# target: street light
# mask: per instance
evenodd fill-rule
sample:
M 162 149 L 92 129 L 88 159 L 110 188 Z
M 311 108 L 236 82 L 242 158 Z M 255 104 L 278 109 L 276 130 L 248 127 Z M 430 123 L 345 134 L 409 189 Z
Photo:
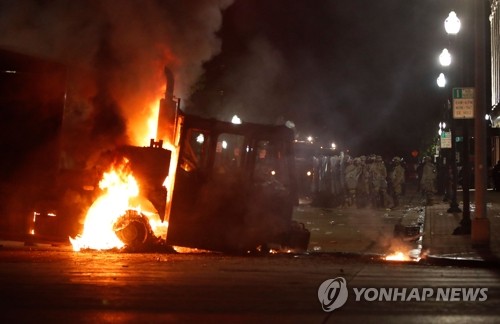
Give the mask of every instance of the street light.
M 451 55 L 448 50 L 448 49 L 444 48 L 439 57 L 439 61 L 442 66 L 449 66 L 451 63 Z
M 454 11 L 451 11 L 446 19 L 444 23 L 445 29 L 448 34 L 455 35 L 460 31 L 461 25 L 460 19 L 459 19 Z
M 231 122 L 234 124 L 241 124 L 242 122 L 240 118 L 236 115 L 233 115 Z
M 443 132 L 444 130 L 445 132 L 446 126 L 446 122 L 439 122 L 438 129 L 438 135 L 440 135 L 441 136 Z
M 443 73 L 440 73 L 440 74 L 437 79 L 437 84 L 440 88 L 444 88 L 446 85 L 446 79 Z

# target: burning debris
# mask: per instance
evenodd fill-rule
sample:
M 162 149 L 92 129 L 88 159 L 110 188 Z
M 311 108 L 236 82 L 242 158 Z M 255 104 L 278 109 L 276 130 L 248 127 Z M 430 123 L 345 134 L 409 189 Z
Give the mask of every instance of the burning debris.
M 156 0 L 116 4 L 112 1 L 89 2 L 56 0 L 49 3 L 28 0 L 20 4 L 0 4 L 0 27 L 5 31 L 0 38 L 0 45 L 54 60 L 65 65 L 65 78 L 56 104 L 64 124 L 58 129 L 54 147 L 62 169 L 78 173 L 93 172 L 98 175 L 88 187 L 87 182 L 75 180 L 74 189 L 66 183 L 50 193 L 59 219 L 65 217 L 77 223 L 81 210 L 85 217 L 80 235 L 70 235 L 73 249 L 138 249 L 166 241 L 169 245 L 212 250 L 246 250 L 272 243 L 283 245 L 300 244 L 304 250 L 308 243 L 308 231 L 304 228 L 295 228 L 291 220 L 293 205 L 297 202 L 293 163 L 293 131 L 283 126 L 244 123 L 236 125 L 184 113 L 173 91 L 174 74 L 180 97 L 189 98 L 192 87 L 202 73 L 202 64 L 219 52 L 221 46 L 216 33 L 222 24 L 222 11 L 232 4 L 232 0 L 211 0 L 196 2 Z M 84 189 L 90 201 L 81 199 L 78 208 L 63 199 L 70 194 L 78 202 Z M 160 101 L 164 80 L 161 71 L 164 64 L 173 68 L 165 70 L 168 90 Z M 152 141 L 150 147 L 139 147 L 148 141 Z M 103 151 L 111 153 L 103 160 Z
M 123 243 L 132 248 L 140 248 L 149 244 L 159 239 L 154 234 L 148 219 L 145 215 L 135 210 L 127 210 L 125 214 L 119 217 L 113 226 L 113 230 L 117 236 Z
M 172 154 L 153 143 L 152 147 L 142 148 L 126 146 L 110 154 L 111 166 L 110 170 L 104 173 L 99 185 L 103 192 L 90 208 L 86 218 L 82 235 L 71 240 L 74 250 L 124 248 L 131 250 L 149 249 L 165 243 L 169 245 L 216 251 L 241 252 L 254 251 L 260 247 L 278 246 L 287 251 L 305 251 L 309 242 L 309 231 L 292 220 L 293 206 L 297 201 L 292 154 L 293 132 L 284 126 L 245 124 L 239 125 L 185 114 L 179 111 L 174 129 L 178 132 L 173 138 L 178 138 L 178 153 Z M 172 192 L 168 196 L 165 185 L 167 176 L 175 180 L 169 188 Z M 162 234 L 153 224 L 169 224 Z M 280 186 L 267 186 L 269 178 Z M 226 148 L 215 143 L 227 141 Z M 203 133 L 203 141 L 198 140 Z
M 162 183 L 168 173 L 170 152 L 159 147 L 149 147 L 142 148 L 125 146 L 105 155 L 105 160 L 111 160 L 109 169 L 103 174 L 99 184 L 102 193 L 94 202 L 87 213 L 82 234 L 70 240 L 75 251 L 83 249 L 108 249 L 125 247 L 129 249 L 138 250 L 159 242 L 160 238 L 164 239 L 166 234 L 167 222 L 162 222 L 158 210 L 165 211 L 166 193 Z M 140 188 L 136 175 L 142 182 L 142 188 Z
M 408 217 L 413 220 L 410 222 L 404 218 L 402 218 L 395 224 L 393 233 L 394 237 L 391 246 L 393 253 L 386 255 L 384 259 L 388 261 L 419 261 L 421 257 L 422 248 L 423 224 L 422 219 L 423 215 L 421 210 L 417 208 L 417 213 L 412 217 Z M 418 218 L 415 220 L 415 216 Z

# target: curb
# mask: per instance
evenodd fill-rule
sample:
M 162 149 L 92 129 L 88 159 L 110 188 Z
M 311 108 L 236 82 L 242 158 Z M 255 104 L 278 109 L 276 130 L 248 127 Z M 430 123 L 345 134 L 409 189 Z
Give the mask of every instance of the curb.
M 475 267 L 482 268 L 496 268 L 500 267 L 500 260 L 497 259 L 487 260 L 461 259 L 431 256 L 426 256 L 419 261 L 419 262 L 426 265 L 447 266 Z

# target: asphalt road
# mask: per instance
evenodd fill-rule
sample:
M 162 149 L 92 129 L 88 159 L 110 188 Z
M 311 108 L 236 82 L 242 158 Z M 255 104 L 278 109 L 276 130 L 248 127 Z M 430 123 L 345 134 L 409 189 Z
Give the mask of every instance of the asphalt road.
M 331 253 L 353 253 L 367 255 L 385 255 L 400 251 L 407 252 L 411 250 L 421 248 L 421 242 L 412 242 L 408 240 L 395 238 L 394 232 L 396 224 L 412 227 L 419 227 L 422 233 L 425 216 L 425 209 L 420 195 L 416 193 L 416 189 L 412 187 L 401 199 L 401 203 L 399 207 L 391 209 L 366 207 L 358 208 L 356 206 L 344 207 L 326 208 L 309 204 L 302 204 L 294 209 L 293 219 L 304 224 L 311 234 L 308 250 L 312 252 Z
M 0 250 L 1 323 L 149 323 L 188 322 L 205 323 L 215 322 L 248 323 L 324 323 L 355 322 L 410 323 L 492 323 L 500 321 L 500 269 L 438 266 L 421 263 L 382 262 L 377 258 L 357 257 L 328 254 L 289 254 L 232 256 L 214 253 L 164 254 L 135 254 L 115 252 L 73 252 L 62 249 L 4 249 Z M 414 289 L 463 288 L 487 288 L 487 301 L 440 301 L 435 298 L 428 298 L 424 301 L 378 301 L 356 300 L 355 288 L 392 288 Z M 331 312 L 324 312 L 318 298 L 318 288 L 326 280 L 339 277 L 346 278 L 349 295 L 343 306 Z

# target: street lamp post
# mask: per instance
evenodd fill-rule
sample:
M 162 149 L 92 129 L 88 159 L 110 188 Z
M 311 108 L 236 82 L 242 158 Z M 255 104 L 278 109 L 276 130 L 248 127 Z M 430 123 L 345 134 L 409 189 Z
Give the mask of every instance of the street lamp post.
M 449 100 L 447 100 L 447 110 L 449 115 L 451 127 L 451 138 L 452 142 L 451 153 L 451 165 L 452 171 L 451 182 L 451 196 L 449 209 L 446 211 L 449 213 L 457 213 L 461 212 L 457 200 L 457 182 L 458 176 L 456 160 L 456 142 L 455 138 L 456 132 L 456 124 L 453 117 L 451 108 Z M 445 29 L 447 34 L 455 37 L 460 30 L 461 24 L 459 19 L 453 10 L 446 19 L 444 23 Z M 449 54 L 447 50 L 446 53 L 442 53 L 441 56 L 448 57 Z M 452 59 L 449 59 L 450 64 Z M 444 63 L 448 62 L 446 59 Z M 443 61 L 441 61 L 442 66 L 443 65 Z

